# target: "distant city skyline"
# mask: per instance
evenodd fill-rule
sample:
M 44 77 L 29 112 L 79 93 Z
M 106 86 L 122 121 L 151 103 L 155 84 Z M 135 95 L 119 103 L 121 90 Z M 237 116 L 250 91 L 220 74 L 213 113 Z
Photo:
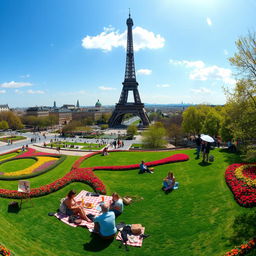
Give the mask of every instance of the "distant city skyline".
M 239 0 L 175 0 L 171 1 L 167 0 L 94 1 L 42 0 L 33 1 L 25 0 L 1 0 L 0 5 L 1 22 L 0 27 L 0 104 L 8 104 L 10 108 L 36 106 L 52 106 L 55 100 L 58 106 L 65 104 L 75 104 L 79 100 L 80 106 L 93 106 L 99 99 L 103 106 L 115 104 L 119 99 L 124 78 L 126 37 L 126 21 L 130 7 L 134 24 L 133 28 L 136 72 L 142 102 L 149 104 L 179 104 L 183 102 L 194 104 L 206 103 L 213 104 L 225 104 L 225 97 L 223 87 L 232 89 L 235 84 L 234 72 L 228 60 L 236 52 L 235 41 L 241 36 L 246 36 L 249 31 L 255 31 L 255 23 L 254 12 L 256 8 L 256 2 L 252 0 L 245 1 Z

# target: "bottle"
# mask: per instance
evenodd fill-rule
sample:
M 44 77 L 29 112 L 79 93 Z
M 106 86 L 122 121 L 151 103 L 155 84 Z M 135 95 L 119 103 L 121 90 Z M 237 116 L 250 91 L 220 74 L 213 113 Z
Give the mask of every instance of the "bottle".
M 83 197 L 81 203 L 82 207 L 84 207 L 85 203 L 84 204 L 84 199 Z

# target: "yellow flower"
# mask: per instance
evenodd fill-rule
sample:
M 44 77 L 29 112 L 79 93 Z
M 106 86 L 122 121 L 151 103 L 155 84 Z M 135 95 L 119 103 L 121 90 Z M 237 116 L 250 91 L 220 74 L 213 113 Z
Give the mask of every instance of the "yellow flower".
M 246 168 L 255 167 L 256 165 L 256 164 L 245 164 L 247 165 L 243 165 L 239 167 L 235 170 L 235 175 L 237 178 L 246 182 L 248 186 L 251 186 L 256 187 L 256 179 L 251 179 L 250 177 L 246 177 L 243 173 L 243 172 Z
M 29 167 L 22 170 L 17 171 L 8 173 L 5 173 L 2 175 L 7 176 L 16 176 L 28 174 L 32 173 L 33 171 L 42 165 L 48 162 L 55 160 L 58 160 L 54 157 L 39 157 L 41 156 L 37 157 L 38 161 Z

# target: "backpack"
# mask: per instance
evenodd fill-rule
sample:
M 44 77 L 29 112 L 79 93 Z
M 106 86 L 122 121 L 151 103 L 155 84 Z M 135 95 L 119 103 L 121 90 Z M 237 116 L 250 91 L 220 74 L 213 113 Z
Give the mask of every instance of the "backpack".
M 212 155 L 209 156 L 209 161 L 212 162 L 214 161 L 214 156 Z

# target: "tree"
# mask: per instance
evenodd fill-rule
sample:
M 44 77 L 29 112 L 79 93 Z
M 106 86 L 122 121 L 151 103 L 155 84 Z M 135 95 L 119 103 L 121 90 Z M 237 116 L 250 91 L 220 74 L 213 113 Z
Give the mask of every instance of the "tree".
M 146 131 L 142 133 L 142 137 L 143 147 L 146 148 L 150 148 L 154 149 L 159 148 L 164 148 L 167 143 L 166 138 L 165 140 L 166 135 L 166 131 L 162 124 L 158 122 L 149 127 Z
M 184 131 L 184 132 L 193 134 L 194 135 L 198 134 L 201 132 L 202 126 L 202 117 L 198 108 L 199 107 L 191 106 L 184 111 L 182 115 L 183 119 L 182 123 L 182 127 Z
M 236 41 L 236 45 L 238 52 L 234 54 L 234 56 L 229 59 L 230 63 L 236 68 L 238 72 L 237 74 L 238 76 L 242 76 L 243 79 L 250 80 L 254 82 L 254 88 L 255 90 L 256 72 L 256 33 L 254 32 L 249 32 L 247 36 L 241 37 Z
M 9 128 L 14 129 L 12 130 L 21 129 L 23 128 L 23 125 L 20 118 L 15 114 L 11 111 L 4 111 L 0 113 L 0 121 L 6 121 L 8 124 Z
M 203 123 L 202 132 L 203 133 L 213 136 L 217 136 L 219 133 L 220 125 L 221 121 L 221 117 L 219 113 L 214 109 L 216 108 L 211 108 L 207 114 Z
M 245 154 L 250 145 L 255 143 L 256 126 L 256 49 L 256 34 L 249 32 L 247 36 L 241 37 L 236 41 L 237 52 L 229 59 L 231 64 L 235 67 L 237 71 L 236 75 L 238 80 L 235 87 L 233 92 L 226 91 L 228 98 L 228 111 L 227 113 L 230 117 L 232 121 L 229 125 L 233 138 L 240 141 L 244 147 Z M 250 150 L 250 155 L 252 155 L 251 149 Z M 256 150 L 255 153 L 256 156 Z
M 175 146 L 177 146 L 177 142 L 179 138 L 180 138 L 182 134 L 182 130 L 181 126 L 178 125 L 174 123 L 172 124 L 170 124 L 169 129 L 167 131 L 168 136 L 170 139 L 174 138 L 174 142 Z
M 136 128 L 138 127 L 132 124 L 131 125 L 127 127 L 127 135 L 133 138 L 136 133 L 137 135 L 137 131 L 138 129 Z
M 9 126 L 7 121 L 0 121 L 0 128 L 1 130 L 5 130 L 9 129 Z

